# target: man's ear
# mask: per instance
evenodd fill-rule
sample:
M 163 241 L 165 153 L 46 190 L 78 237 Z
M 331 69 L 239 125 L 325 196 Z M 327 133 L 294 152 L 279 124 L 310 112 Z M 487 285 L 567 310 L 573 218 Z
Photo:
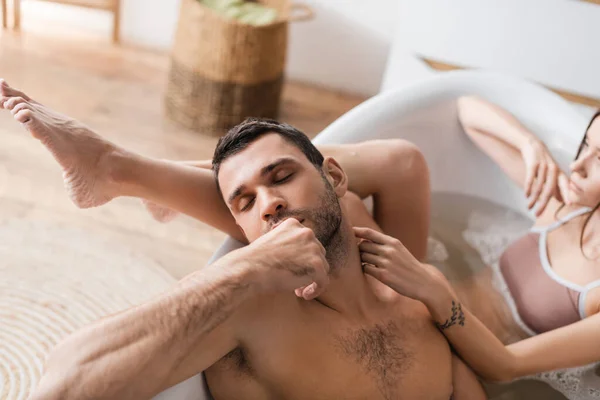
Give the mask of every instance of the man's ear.
M 346 193 L 348 189 L 348 179 L 346 174 L 342 168 L 339 164 L 334 158 L 330 157 L 326 157 L 323 162 L 322 167 L 323 172 L 326 178 L 329 182 L 333 188 L 338 198 L 343 197 Z

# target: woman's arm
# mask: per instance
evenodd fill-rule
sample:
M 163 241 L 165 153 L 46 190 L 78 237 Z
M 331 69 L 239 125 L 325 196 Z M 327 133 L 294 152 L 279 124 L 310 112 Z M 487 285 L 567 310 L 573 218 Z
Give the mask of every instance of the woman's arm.
M 557 207 L 567 189 L 568 180 L 558 167 L 546 147 L 534 134 L 529 131 L 513 116 L 505 110 L 476 96 L 466 96 L 458 99 L 457 103 L 459 119 L 466 133 L 480 149 L 490 157 L 517 185 L 522 188 L 529 199 L 528 207 L 531 209 L 537 202 L 538 206 L 536 213 L 539 217 L 550 202 L 552 210 Z
M 483 99 L 476 96 L 465 96 L 459 98 L 457 101 L 459 119 L 466 132 L 473 140 L 477 140 L 482 136 L 486 136 L 491 137 L 499 141 L 500 148 L 496 149 L 483 149 L 491 156 L 495 156 L 501 159 L 508 154 L 501 154 L 511 152 L 519 156 L 522 148 L 531 140 L 537 140 L 534 134 L 529 131 L 513 116 L 505 110 Z M 524 179 L 518 179 L 521 185 Z M 524 178 L 524 168 L 523 173 L 522 178 Z
M 503 344 L 474 316 L 466 309 L 461 307 L 456 296 L 448 289 L 442 289 L 445 285 L 439 283 L 435 285 L 439 290 L 423 300 L 440 328 L 459 355 L 474 371 L 487 380 L 503 382 L 537 373 L 586 365 L 600 360 L 600 347 L 597 342 L 600 335 L 600 315 L 595 315 L 573 324 L 532 337 L 507 346 Z
M 452 378 L 454 392 L 452 399 L 455 400 L 484 400 L 488 398 L 482 386 L 477 377 L 474 373 L 458 356 L 453 354 L 452 359 L 452 372 L 453 380 Z
M 361 260 L 365 263 L 364 272 L 372 276 L 393 289 L 400 294 L 422 302 L 426 305 L 438 326 L 464 361 L 477 373 L 485 379 L 493 381 L 509 381 L 513 379 L 541 372 L 584 365 L 600 360 L 600 347 L 597 342 L 600 335 L 600 313 L 573 324 L 506 346 L 470 312 L 461 306 L 456 295 L 442 273 L 433 266 L 424 264 L 415 259 L 399 240 L 368 228 L 354 228 L 356 236 L 363 240 L 359 245 Z

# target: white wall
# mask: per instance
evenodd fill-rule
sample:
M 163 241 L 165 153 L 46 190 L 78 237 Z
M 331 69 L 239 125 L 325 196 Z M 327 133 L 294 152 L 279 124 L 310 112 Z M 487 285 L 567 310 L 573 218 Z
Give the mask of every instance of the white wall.
M 160 50 L 167 50 L 171 47 L 179 11 L 180 0 L 122 0 L 121 19 L 122 42 Z M 22 9 L 24 29 L 37 30 L 41 28 L 28 23 L 28 16 L 33 16 L 36 21 L 43 20 L 54 27 L 62 25 L 80 29 L 84 32 L 89 32 L 104 35 L 110 40 L 112 29 L 112 14 L 107 12 L 40 1 L 30 0 L 23 2 Z
M 383 85 L 384 89 L 409 83 L 432 74 L 431 70 L 415 56 L 420 55 L 458 65 L 496 70 L 523 77 L 557 88 L 565 89 L 585 95 L 600 98 L 600 54 L 598 43 L 600 36 L 600 6 L 573 0 L 486 0 L 455 0 L 451 2 L 444 0 L 401 0 L 398 24 Z
M 292 78 L 315 83 L 351 92 L 372 95 L 379 91 L 397 19 L 397 0 L 312 0 L 306 2 L 315 8 L 316 18 L 312 21 L 291 24 L 288 70 L 288 76 Z
M 302 0 L 316 8 L 316 18 L 308 22 L 298 22 L 291 25 L 287 77 L 348 91 L 369 95 L 377 93 L 382 85 L 387 88 L 420 79 L 433 73 L 414 56 L 419 54 L 443 61 L 466 66 L 495 69 L 531 79 L 542 83 L 600 98 L 600 53 L 597 42 L 600 37 L 600 6 L 574 0 L 309 0 Z M 170 48 L 177 22 L 180 0 L 122 0 L 122 36 L 124 42 L 165 50 Z M 28 0 L 24 5 L 24 22 L 28 13 L 43 13 L 46 19 L 70 25 L 79 25 L 82 30 L 104 32 L 109 41 L 111 21 L 106 13 Z M 392 60 L 385 74 L 388 57 Z
M 287 73 L 288 77 L 351 92 L 369 95 L 377 93 L 381 83 L 387 57 L 393 34 L 396 16 L 397 0 L 310 0 L 305 2 L 316 9 L 316 18 L 311 21 L 291 24 L 289 55 Z M 179 11 L 180 0 L 122 0 L 122 42 L 158 49 L 168 50 L 172 44 Z M 23 22 L 25 29 L 36 29 L 27 25 L 27 14 L 34 14 L 47 20 L 51 23 L 73 26 L 110 37 L 111 21 L 110 14 L 103 12 L 30 0 L 23 3 Z

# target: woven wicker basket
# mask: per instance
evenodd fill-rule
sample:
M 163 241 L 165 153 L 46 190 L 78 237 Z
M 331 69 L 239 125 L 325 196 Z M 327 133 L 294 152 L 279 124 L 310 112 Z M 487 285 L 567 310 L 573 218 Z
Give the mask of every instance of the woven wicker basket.
M 278 19 L 273 23 L 262 26 L 252 26 L 227 19 L 203 5 L 197 0 L 182 0 L 178 26 L 171 61 L 171 67 L 166 97 L 166 114 L 172 119 L 188 128 L 210 135 L 220 135 L 249 116 L 276 118 L 278 114 L 287 48 L 288 22 L 309 19 L 315 14 L 307 5 L 292 4 L 287 0 L 259 0 L 262 4 L 277 9 Z

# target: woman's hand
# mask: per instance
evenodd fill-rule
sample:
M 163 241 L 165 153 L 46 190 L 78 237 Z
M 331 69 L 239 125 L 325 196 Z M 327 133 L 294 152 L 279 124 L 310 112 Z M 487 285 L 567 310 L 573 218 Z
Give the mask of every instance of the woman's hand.
M 521 153 L 525 164 L 526 172 L 526 176 L 524 186 L 526 196 L 529 198 L 528 207 L 530 210 L 537 202 L 536 216 L 539 217 L 544 211 L 551 197 L 555 197 L 559 202 L 566 202 L 568 198 L 568 178 L 560 169 L 556 162 L 552 157 L 547 148 L 539 139 L 533 137 L 528 139 L 521 149 Z
M 399 240 L 369 228 L 354 227 L 354 233 L 361 241 L 359 245 L 360 254 L 363 264 L 364 272 L 372 276 L 393 289 L 400 294 L 422 302 L 427 305 L 434 301 L 433 297 L 449 291 L 449 285 L 444 276 L 435 267 L 419 262 L 404 246 Z

